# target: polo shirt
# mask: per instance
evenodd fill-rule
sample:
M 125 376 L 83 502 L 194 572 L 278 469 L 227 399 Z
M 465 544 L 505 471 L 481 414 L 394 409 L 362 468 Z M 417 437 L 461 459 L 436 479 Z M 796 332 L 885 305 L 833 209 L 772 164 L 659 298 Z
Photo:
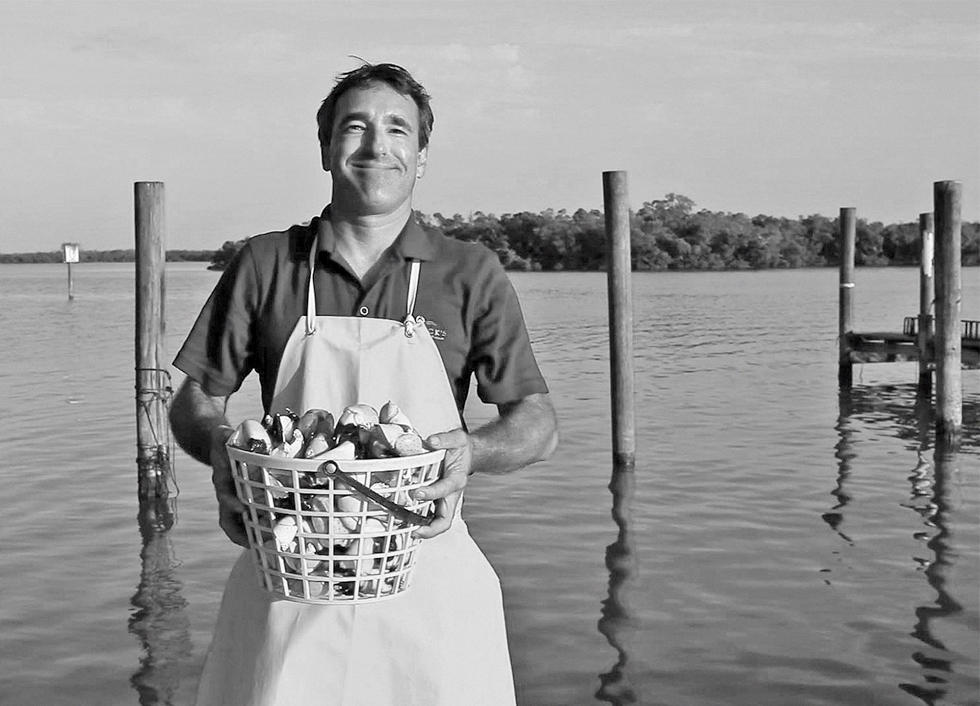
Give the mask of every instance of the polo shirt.
M 406 315 L 410 260 L 420 260 L 420 275 L 414 315 L 423 316 L 442 358 L 460 411 L 464 408 L 471 380 L 475 375 L 478 396 L 486 403 L 498 405 L 548 391 L 533 354 L 518 297 L 496 255 L 483 245 L 458 241 L 417 223 L 414 214 L 376 266 L 359 281 L 335 250 L 336 239 L 329 221 L 329 207 L 320 216 L 284 231 L 265 233 L 248 239 L 220 278 L 175 359 L 173 365 L 198 382 L 208 395 L 225 396 L 237 391 L 253 369 L 259 377 L 264 408 L 269 411 L 283 350 L 296 324 L 306 312 L 310 249 L 320 234 L 314 274 L 317 316 L 363 316 L 403 321 Z

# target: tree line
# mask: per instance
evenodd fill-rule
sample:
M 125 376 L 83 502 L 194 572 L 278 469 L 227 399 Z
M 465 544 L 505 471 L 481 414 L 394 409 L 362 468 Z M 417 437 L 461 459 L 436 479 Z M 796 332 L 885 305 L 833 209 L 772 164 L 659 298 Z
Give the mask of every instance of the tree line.
M 119 262 L 123 263 L 136 262 L 135 249 L 87 250 L 79 248 L 79 262 Z M 65 260 L 62 250 L 51 251 L 5 254 L 0 253 L 0 263 L 5 264 L 36 263 L 61 263 Z M 167 250 L 165 260 L 177 262 L 181 261 L 210 262 L 215 258 L 216 250 Z
M 836 266 L 840 263 L 839 219 L 816 215 L 791 218 L 700 210 L 690 198 L 671 193 L 630 213 L 632 264 L 635 271 L 768 269 Z M 478 211 L 470 215 L 418 214 L 420 221 L 462 241 L 482 243 L 495 252 L 506 269 L 520 271 L 594 271 L 606 269 L 605 219 L 602 210 L 546 210 L 540 213 L 524 212 L 498 216 Z M 885 225 L 859 218 L 856 223 L 856 266 L 918 266 L 920 258 L 918 222 Z M 187 260 L 208 261 L 212 269 L 223 269 L 245 241 L 227 241 L 215 251 L 167 251 L 167 261 Z M 980 222 L 962 223 L 962 266 L 980 266 Z M 134 261 L 133 251 L 81 251 L 81 261 Z M 0 262 L 61 262 L 61 252 L 0 256 Z M 51 259 L 14 259 L 42 255 Z

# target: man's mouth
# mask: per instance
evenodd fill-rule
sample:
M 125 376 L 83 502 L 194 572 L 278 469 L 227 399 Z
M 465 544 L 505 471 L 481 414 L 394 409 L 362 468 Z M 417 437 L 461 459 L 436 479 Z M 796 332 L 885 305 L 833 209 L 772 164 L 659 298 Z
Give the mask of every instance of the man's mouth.
M 397 165 L 384 163 L 368 162 L 357 162 L 351 163 L 351 167 L 355 169 L 372 170 L 394 170 L 398 168 Z

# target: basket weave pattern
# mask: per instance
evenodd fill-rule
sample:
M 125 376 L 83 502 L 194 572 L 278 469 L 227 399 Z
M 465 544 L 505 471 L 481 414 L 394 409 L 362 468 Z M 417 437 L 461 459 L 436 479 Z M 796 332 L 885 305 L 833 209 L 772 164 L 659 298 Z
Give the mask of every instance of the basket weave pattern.
M 365 603 L 388 599 L 408 589 L 420 539 L 412 535 L 417 527 L 403 522 L 381 507 L 347 487 L 343 482 L 320 470 L 322 462 L 312 459 L 274 457 L 228 447 L 238 498 L 248 507 L 243 516 L 250 549 L 266 590 L 289 600 L 310 603 Z M 356 480 L 410 510 L 424 515 L 430 511 L 433 501 L 415 501 L 409 496 L 411 491 L 437 481 L 444 450 L 413 456 L 336 462 L 338 467 Z

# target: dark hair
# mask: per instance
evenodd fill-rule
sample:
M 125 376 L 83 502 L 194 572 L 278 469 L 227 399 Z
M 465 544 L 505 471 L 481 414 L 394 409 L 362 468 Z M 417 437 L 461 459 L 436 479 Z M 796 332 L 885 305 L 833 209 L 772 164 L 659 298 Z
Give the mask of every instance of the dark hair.
M 325 147 L 329 145 L 335 118 L 336 104 L 344 93 L 355 88 L 363 88 L 375 83 L 384 83 L 400 94 L 412 98 L 418 107 L 419 117 L 419 150 L 427 146 L 433 123 L 433 115 L 429 104 L 430 98 L 425 89 L 403 67 L 390 63 L 372 64 L 367 63 L 355 69 L 339 75 L 332 90 L 322 103 L 317 113 L 318 135 L 321 146 Z

